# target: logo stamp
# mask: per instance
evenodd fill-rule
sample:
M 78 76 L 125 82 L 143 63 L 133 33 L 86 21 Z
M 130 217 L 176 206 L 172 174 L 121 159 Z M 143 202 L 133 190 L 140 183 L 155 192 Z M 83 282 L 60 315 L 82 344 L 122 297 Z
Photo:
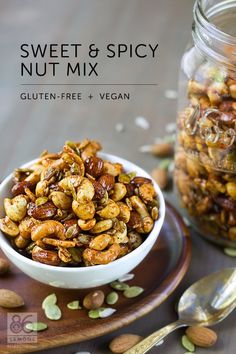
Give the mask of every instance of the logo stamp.
M 37 341 L 37 332 L 33 332 L 29 330 L 25 327 L 28 323 L 32 323 L 37 322 L 37 313 L 33 312 L 31 313 L 8 313 L 7 316 L 7 341 L 8 345 L 15 345 L 29 343 L 36 343 Z

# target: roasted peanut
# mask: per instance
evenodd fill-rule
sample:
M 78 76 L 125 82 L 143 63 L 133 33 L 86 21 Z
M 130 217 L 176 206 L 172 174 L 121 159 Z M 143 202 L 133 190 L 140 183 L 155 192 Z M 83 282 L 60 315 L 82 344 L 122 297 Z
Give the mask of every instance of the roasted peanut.
M 85 204 L 79 203 L 75 200 L 73 200 L 72 204 L 72 208 L 77 217 L 84 220 L 88 220 L 93 218 L 95 213 L 95 207 L 93 202 L 91 201 L 90 201 Z
M 108 250 L 104 251 L 98 251 L 88 248 L 85 249 L 83 253 L 83 258 L 86 263 L 90 265 L 108 264 L 116 259 L 117 259 L 120 254 L 121 250 L 119 244 L 115 243 L 113 244 L 112 244 Z
M 108 219 L 116 218 L 119 214 L 120 213 L 120 209 L 118 205 L 113 200 L 109 199 L 108 202 L 108 203 L 104 208 L 99 211 L 97 211 L 97 213 L 101 218 Z
M 24 238 L 20 235 L 18 235 L 14 240 L 14 242 L 17 248 L 22 249 L 26 248 L 30 241 L 29 240 L 29 239 Z
M 18 195 L 12 199 L 6 198 L 4 200 L 4 206 L 6 214 L 11 220 L 16 222 L 20 221 L 25 217 L 27 210 L 27 200 L 25 196 L 21 195 Z
M 0 227 L 1 231 L 8 235 L 9 236 L 15 237 L 19 234 L 19 230 L 18 225 L 14 222 L 7 216 L 4 218 L 0 219 Z
M 112 238 L 111 237 L 109 234 L 102 234 L 98 236 L 97 236 L 91 240 L 89 244 L 89 248 L 99 251 L 101 251 L 105 249 L 110 243 Z
M 128 206 L 123 202 L 117 202 L 117 204 L 120 210 L 120 212 L 117 217 L 120 220 L 127 224 L 129 222 L 130 218 L 130 210 Z
M 147 183 L 140 186 L 138 190 L 139 190 L 139 194 L 141 198 L 145 203 L 149 203 L 152 202 L 156 195 L 155 189 L 151 183 Z
M 49 188 L 48 187 L 48 182 L 44 180 L 43 181 L 39 181 L 36 186 L 35 191 L 36 197 L 43 197 L 48 195 Z
M 79 186 L 77 190 L 77 202 L 81 203 L 85 203 L 89 202 L 93 199 L 95 192 L 92 182 L 89 180 L 84 178 Z
M 46 237 L 50 235 L 55 235 L 61 240 L 65 240 L 65 229 L 63 225 L 59 222 L 54 220 L 49 220 L 43 222 L 38 225 L 37 225 L 32 228 L 31 237 L 32 240 L 35 241 L 39 240 Z
M 92 232 L 90 233 L 96 234 L 104 232 L 112 228 L 113 224 L 112 220 L 110 219 L 106 219 L 108 220 L 102 220 L 97 222 L 95 226 L 90 230 Z
M 50 195 L 50 197 L 53 203 L 56 207 L 60 209 L 67 210 L 71 208 L 72 200 L 71 198 L 64 193 L 59 191 L 53 191 Z
M 122 200 L 125 196 L 127 192 L 125 184 L 121 183 L 115 183 L 114 187 L 113 188 L 112 192 L 110 196 L 114 201 L 118 201 Z

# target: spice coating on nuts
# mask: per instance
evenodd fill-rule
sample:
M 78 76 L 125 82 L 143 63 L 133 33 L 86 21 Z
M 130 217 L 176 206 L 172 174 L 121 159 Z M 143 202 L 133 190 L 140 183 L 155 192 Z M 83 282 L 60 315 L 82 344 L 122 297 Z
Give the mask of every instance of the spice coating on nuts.
M 38 262 L 55 266 L 87 266 L 107 264 L 127 254 L 139 246 L 151 231 L 159 214 L 158 206 L 153 211 L 154 205 L 158 205 L 157 195 L 150 179 L 136 175 L 135 171 L 125 171 L 122 164 L 103 160 L 96 154 L 101 148 L 99 142 L 85 140 L 81 142 L 67 142 L 63 147 L 62 151 L 55 154 L 44 153 L 34 165 L 27 169 L 17 169 L 14 174 L 12 197 L 5 198 L 4 205 L 6 216 L 0 220 L 0 228 L 10 239 L 14 248 L 24 255 Z

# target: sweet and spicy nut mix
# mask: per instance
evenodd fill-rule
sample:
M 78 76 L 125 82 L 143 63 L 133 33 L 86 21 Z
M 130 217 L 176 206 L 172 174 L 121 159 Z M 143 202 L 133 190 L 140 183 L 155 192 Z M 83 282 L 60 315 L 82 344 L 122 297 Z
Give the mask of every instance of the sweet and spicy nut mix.
M 126 172 L 120 163 L 112 163 L 97 156 L 97 151 L 101 150 L 101 145 L 95 141 L 85 140 L 81 142 L 66 142 L 61 152 L 52 154 L 45 151 L 36 163 L 29 168 L 19 168 L 14 171 L 14 184 L 12 188 L 12 195 L 4 199 L 4 207 L 6 216 L 0 220 L 0 229 L 7 235 L 15 249 L 36 261 L 50 265 L 59 266 L 87 266 L 110 263 L 116 259 L 125 255 L 139 246 L 152 230 L 155 221 L 159 216 L 159 204 L 156 193 L 151 180 L 144 177 L 136 176 L 135 172 Z

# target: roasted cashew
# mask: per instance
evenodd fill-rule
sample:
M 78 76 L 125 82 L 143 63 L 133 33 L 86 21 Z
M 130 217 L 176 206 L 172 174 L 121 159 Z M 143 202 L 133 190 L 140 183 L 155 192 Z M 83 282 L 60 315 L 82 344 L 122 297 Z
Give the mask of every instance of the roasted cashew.
M 130 199 L 132 205 L 134 209 L 138 212 L 141 217 L 142 221 L 142 226 L 141 228 L 137 228 L 137 231 L 141 233 L 149 233 L 152 229 L 154 225 L 154 221 L 153 220 L 149 214 L 148 210 L 146 206 L 141 199 L 137 196 L 132 196 Z
M 115 243 L 113 244 L 112 244 L 108 250 L 104 251 L 99 251 L 88 248 L 84 250 L 83 254 L 83 258 L 86 263 L 86 264 L 95 265 L 103 264 L 107 264 L 115 260 L 120 255 L 121 249 L 119 245 L 120 244 Z
M 80 144 L 79 149 L 83 150 L 81 154 L 82 160 L 85 161 L 89 156 L 93 156 L 96 155 L 97 151 L 101 150 L 101 146 L 99 142 L 95 141 L 91 141 L 85 140 Z
M 82 177 L 80 176 L 75 175 L 71 175 L 71 176 L 66 177 L 62 179 L 62 180 L 58 182 L 59 187 L 63 189 L 66 192 L 70 192 L 71 195 L 72 193 L 73 198 L 76 199 L 76 189 L 80 184 L 82 181 Z
M 4 218 L 0 219 L 0 230 L 9 236 L 15 237 L 19 234 L 19 230 L 18 225 L 14 222 L 7 216 Z
M 85 169 L 84 164 L 80 156 L 73 152 L 66 152 L 62 154 L 62 159 L 67 163 L 70 165 L 73 165 L 71 164 L 76 163 L 78 165 L 79 169 L 79 174 L 80 176 L 84 176 L 85 172 Z
M 88 202 L 85 204 L 81 204 L 79 203 L 75 200 L 73 200 L 72 204 L 72 208 L 77 217 L 84 220 L 88 220 L 93 218 L 95 213 L 95 207 L 93 202 L 92 201 Z
M 79 219 L 78 221 L 78 225 L 81 229 L 81 230 L 85 231 L 89 231 L 90 230 L 94 227 L 96 223 L 96 219 L 94 218 L 89 220 L 85 220 Z
M 114 187 L 110 196 L 112 200 L 117 201 L 119 201 L 124 198 L 127 192 L 127 190 L 124 184 L 122 183 L 115 183 Z
M 128 206 L 123 202 L 117 202 L 118 208 L 119 206 L 120 212 L 118 216 L 117 215 L 118 220 L 125 222 L 123 223 L 128 223 L 130 219 L 130 210 Z
M 64 240 L 65 240 L 65 229 L 63 225 L 59 222 L 54 220 L 47 220 L 49 221 L 45 221 L 40 224 L 33 227 L 31 234 L 31 239 L 34 241 L 44 238 L 50 235 L 56 235 L 59 239 Z
M 27 200 L 25 196 L 23 195 L 18 195 L 12 199 L 6 198 L 4 200 L 4 206 L 6 214 L 12 221 L 16 221 L 16 222 L 20 221 L 25 217 L 27 210 Z
M 103 172 L 106 173 L 107 173 L 115 177 L 122 173 L 123 166 L 119 163 L 113 163 L 108 161 L 104 161 Z
M 110 219 L 106 219 L 108 220 L 102 220 L 96 223 L 96 225 L 89 231 L 94 234 L 98 234 L 106 231 L 112 228 L 113 224 L 113 221 Z
M 119 214 L 120 213 L 120 209 L 116 202 L 109 198 L 108 203 L 104 208 L 99 211 L 97 211 L 97 213 L 101 218 L 108 219 L 116 218 Z
M 40 223 L 40 221 L 35 219 L 31 217 L 26 217 L 20 222 L 19 227 L 20 234 L 23 238 L 27 239 L 30 239 L 31 237 L 31 233 L 32 229 L 35 225 L 39 225 Z
M 101 251 L 105 249 L 111 242 L 112 238 L 109 234 L 100 234 L 91 240 L 89 244 L 89 248 L 99 251 Z

